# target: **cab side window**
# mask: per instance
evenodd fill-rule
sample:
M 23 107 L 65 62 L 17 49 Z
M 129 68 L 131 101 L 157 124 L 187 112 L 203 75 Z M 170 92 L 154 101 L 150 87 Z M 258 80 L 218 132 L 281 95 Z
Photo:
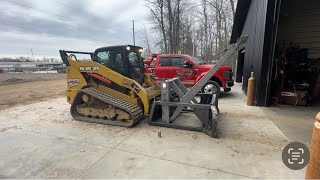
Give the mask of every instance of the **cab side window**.
M 183 67 L 185 59 L 181 57 L 173 57 L 172 60 L 172 66 Z
M 128 57 L 129 61 L 132 66 L 138 66 L 139 67 L 138 57 L 136 53 L 134 52 L 130 52 L 128 55 Z
M 104 64 L 102 65 L 106 65 L 108 62 L 110 58 L 110 51 L 102 51 L 97 54 L 97 55 L 99 63 Z
M 171 59 L 168 57 L 161 57 L 159 62 L 159 66 L 171 66 Z

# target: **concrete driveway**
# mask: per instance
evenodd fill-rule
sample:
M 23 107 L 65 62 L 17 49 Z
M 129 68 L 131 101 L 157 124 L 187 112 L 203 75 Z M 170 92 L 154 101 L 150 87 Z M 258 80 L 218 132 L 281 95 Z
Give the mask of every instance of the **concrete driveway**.
M 245 105 L 245 98 L 238 84 L 231 92 L 222 96 L 219 102 L 221 111 L 219 123 L 220 136 L 217 140 L 202 133 L 150 126 L 144 122 L 135 127 L 130 129 L 118 127 L 87 123 L 73 120 L 69 113 L 69 105 L 64 98 L 56 99 L 0 111 L 0 178 L 92 178 L 219 178 L 304 178 L 305 170 L 294 171 L 287 168 L 283 163 L 281 159 L 282 150 L 290 141 L 287 137 L 264 113 L 259 107 L 249 107 Z M 157 131 L 162 131 L 162 138 L 157 137 Z

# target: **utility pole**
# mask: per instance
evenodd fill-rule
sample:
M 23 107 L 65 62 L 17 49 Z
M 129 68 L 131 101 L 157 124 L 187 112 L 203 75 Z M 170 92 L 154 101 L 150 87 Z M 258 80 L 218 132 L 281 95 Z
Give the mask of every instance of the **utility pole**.
M 34 64 L 35 68 L 36 66 L 34 58 L 33 49 L 31 47 L 30 49 L 32 56 L 32 57 Z
M 133 28 L 132 26 L 133 32 L 133 43 L 135 47 L 135 31 L 134 20 L 132 20 L 132 22 Z

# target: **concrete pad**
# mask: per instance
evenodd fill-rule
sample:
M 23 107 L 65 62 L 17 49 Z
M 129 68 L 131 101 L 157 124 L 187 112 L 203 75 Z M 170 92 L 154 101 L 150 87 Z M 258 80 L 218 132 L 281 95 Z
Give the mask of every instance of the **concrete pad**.
M 65 98 L 61 98 L 50 101 L 51 102 L 46 101 L 33 104 L 26 106 L 16 107 L 16 108 L 0 111 L 0 124 L 12 126 L 18 126 L 26 130 L 34 131 L 35 132 L 54 136 L 67 138 L 96 145 L 100 145 L 106 147 L 114 147 L 129 135 L 136 130 L 122 127 L 110 126 L 99 124 L 76 121 L 72 118 L 69 112 L 70 105 L 66 102 Z
M 268 117 L 270 119 L 276 124 L 291 141 L 295 141 L 303 143 L 309 146 L 311 141 L 312 131 L 316 114 L 319 112 L 320 106 L 316 106 L 309 107 L 303 107 L 299 106 L 291 107 L 286 106 L 264 107 L 260 107 Z
M 91 166 L 112 149 L 99 146 L 95 146 L 84 143 L 63 138 L 48 136 L 20 129 L 18 127 L 6 126 L 0 125 L 0 140 L 1 144 L 0 153 L 0 178 L 73 178 L 77 178 L 83 172 Z
M 144 125 L 140 130 L 135 133 L 115 148 L 122 150 L 168 160 L 205 168 L 219 170 L 229 173 L 234 173 L 253 178 L 304 178 L 305 170 L 295 171 L 290 170 L 283 164 L 281 156 L 283 149 L 290 141 L 268 117 L 263 112 L 259 107 L 250 107 L 245 105 L 245 97 L 239 88 L 232 92 L 232 98 L 228 98 L 229 94 L 224 94 L 219 102 L 220 110 L 221 114 L 219 116 L 218 128 L 220 132 L 219 139 L 214 139 L 202 133 L 163 128 Z M 157 133 L 159 130 L 162 132 L 163 138 L 157 138 Z
M 192 178 L 196 179 L 211 178 L 233 178 L 231 179 L 240 178 L 244 178 L 243 176 L 239 176 L 231 173 L 225 173 L 220 171 L 216 171 L 208 169 L 195 166 L 191 166 L 186 164 L 174 162 L 142 155 L 130 153 L 125 151 L 113 150 L 106 156 L 100 161 L 96 164 L 80 177 L 82 179 L 93 179 L 135 178 L 152 179 L 159 178 L 163 179 L 180 178 Z
M 202 133 L 171 129 L 156 127 L 145 126 L 135 133 L 116 148 L 117 149 L 163 159 L 167 160 L 191 165 L 214 170 L 219 170 L 228 173 L 233 173 L 252 178 L 304 178 L 304 170 L 300 171 L 293 171 L 287 168 L 283 163 L 281 157 L 281 153 L 284 146 L 288 144 L 288 141 L 275 143 L 276 140 L 263 137 L 261 139 L 265 139 L 265 142 L 259 142 L 253 139 L 223 137 L 218 139 L 214 139 Z M 163 137 L 158 139 L 157 135 L 158 130 L 162 132 Z
M 221 114 L 219 116 L 218 128 L 220 132 L 220 139 L 214 139 L 202 133 L 150 126 L 144 122 L 135 127 L 130 129 L 112 126 L 100 125 L 73 120 L 69 113 L 70 105 L 66 103 L 65 97 L 26 106 L 17 107 L 0 112 L 0 167 L 0 174 L 7 178 L 75 178 L 83 174 L 82 178 L 150 178 L 154 177 L 163 178 L 285 178 L 304 178 L 305 170 L 295 171 L 290 170 L 282 163 L 281 156 L 282 150 L 290 141 L 286 136 L 264 113 L 259 107 L 250 107 L 245 105 L 245 97 L 237 83 L 231 93 L 223 93 L 219 101 Z M 163 137 L 158 139 L 157 134 L 160 129 Z M 85 152 L 79 152 L 79 147 L 86 147 Z M 114 148 L 109 153 L 109 147 Z

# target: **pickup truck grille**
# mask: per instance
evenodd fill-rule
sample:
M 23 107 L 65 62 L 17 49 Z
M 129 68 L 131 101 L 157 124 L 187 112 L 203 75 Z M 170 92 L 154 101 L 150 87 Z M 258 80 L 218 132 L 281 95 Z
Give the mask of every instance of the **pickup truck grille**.
M 232 80 L 233 76 L 233 74 L 232 70 L 226 70 L 225 72 L 224 70 L 224 75 L 227 80 Z

